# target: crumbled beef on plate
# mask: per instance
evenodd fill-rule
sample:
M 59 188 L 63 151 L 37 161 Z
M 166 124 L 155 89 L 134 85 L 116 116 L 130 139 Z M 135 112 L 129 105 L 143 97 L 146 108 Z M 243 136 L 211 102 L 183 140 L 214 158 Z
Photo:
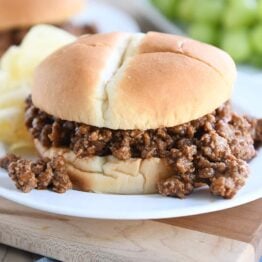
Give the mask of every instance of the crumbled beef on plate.
M 49 188 L 58 193 L 63 193 L 72 187 L 70 179 L 66 171 L 66 166 L 64 158 L 62 156 L 58 156 L 51 159 L 47 158 L 41 158 L 35 161 L 22 159 L 12 154 L 0 159 L 0 167 L 7 169 L 8 173 L 10 177 L 15 183 L 17 188 L 24 192 L 29 192 L 33 189 L 45 189 Z

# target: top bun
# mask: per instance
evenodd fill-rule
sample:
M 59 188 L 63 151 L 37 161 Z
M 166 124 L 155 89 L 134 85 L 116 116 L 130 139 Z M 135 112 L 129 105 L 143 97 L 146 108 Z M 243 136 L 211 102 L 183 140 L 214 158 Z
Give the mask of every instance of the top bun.
M 73 43 L 62 48 L 51 55 L 39 65 L 35 72 L 32 93 L 32 97 L 34 105 L 48 113 L 64 120 L 75 121 L 99 127 L 106 127 L 112 129 L 153 129 L 163 126 L 167 127 L 179 125 L 201 117 L 211 112 L 221 105 L 231 97 L 233 85 L 236 77 L 236 67 L 230 56 L 221 50 L 209 45 L 180 36 L 151 32 L 146 34 L 138 34 L 116 33 L 89 35 L 81 37 Z
M 20 28 L 29 26 L 40 23 L 48 23 L 57 24 L 66 21 L 71 17 L 81 10 L 84 6 L 86 0 L 0 0 L 0 30 L 6 30 L 14 28 Z

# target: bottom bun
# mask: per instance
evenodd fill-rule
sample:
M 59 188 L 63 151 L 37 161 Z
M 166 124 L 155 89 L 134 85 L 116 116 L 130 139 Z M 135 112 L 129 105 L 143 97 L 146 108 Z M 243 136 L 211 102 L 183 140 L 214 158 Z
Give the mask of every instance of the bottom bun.
M 165 159 L 155 158 L 143 159 L 135 158 L 123 161 L 111 156 L 101 157 L 97 156 L 86 158 L 78 158 L 73 151 L 66 149 L 53 147 L 48 149 L 43 146 L 38 140 L 34 140 L 36 147 L 41 156 L 51 158 L 57 155 L 63 155 L 66 161 L 68 173 L 74 188 L 78 190 L 104 193 L 123 194 L 148 194 L 157 192 L 156 184 L 160 179 L 168 177 L 172 175 L 173 171 L 171 167 Z

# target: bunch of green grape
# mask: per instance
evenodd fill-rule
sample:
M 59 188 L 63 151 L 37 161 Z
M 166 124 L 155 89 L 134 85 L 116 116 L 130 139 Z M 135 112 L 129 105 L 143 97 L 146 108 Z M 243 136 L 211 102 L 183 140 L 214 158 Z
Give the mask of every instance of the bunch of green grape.
M 150 0 L 169 20 L 180 23 L 185 30 L 191 37 L 220 47 L 229 53 L 237 63 L 249 63 L 262 68 L 262 0 Z

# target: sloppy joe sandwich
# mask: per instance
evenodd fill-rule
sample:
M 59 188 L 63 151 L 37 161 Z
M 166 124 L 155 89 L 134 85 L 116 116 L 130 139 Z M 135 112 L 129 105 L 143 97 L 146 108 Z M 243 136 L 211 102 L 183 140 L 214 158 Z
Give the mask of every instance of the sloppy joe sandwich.
M 233 112 L 230 102 L 236 74 L 235 64 L 228 54 L 212 46 L 180 36 L 150 32 L 146 34 L 113 33 L 82 36 L 73 43 L 59 49 L 42 62 L 35 71 L 31 97 L 26 100 L 26 125 L 33 137 L 38 152 L 45 159 L 62 158 L 70 181 L 67 187 L 85 191 L 121 194 L 146 194 L 158 192 L 170 196 L 183 197 L 189 194 L 197 187 L 208 186 L 211 193 L 230 199 L 244 185 L 249 173 L 247 161 L 251 160 L 256 154 L 254 144 L 262 140 L 261 121 L 241 116 Z M 41 175 L 41 180 L 45 173 L 39 171 Z
M 151 32 L 147 34 L 135 34 L 115 33 L 86 36 L 52 54 L 36 69 L 32 93 L 32 100 L 27 100 L 26 123 L 35 140 L 35 145 L 42 156 L 49 157 L 61 155 L 65 158 L 69 175 L 74 187 L 80 190 L 109 193 L 132 194 L 154 193 L 158 191 L 164 194 L 182 197 L 192 192 L 193 188 L 204 184 L 209 186 L 212 193 L 230 198 L 243 186 L 248 175 L 247 161 L 255 156 L 253 124 L 249 120 L 234 113 L 229 103 L 236 75 L 235 64 L 226 53 L 214 47 L 179 36 Z

